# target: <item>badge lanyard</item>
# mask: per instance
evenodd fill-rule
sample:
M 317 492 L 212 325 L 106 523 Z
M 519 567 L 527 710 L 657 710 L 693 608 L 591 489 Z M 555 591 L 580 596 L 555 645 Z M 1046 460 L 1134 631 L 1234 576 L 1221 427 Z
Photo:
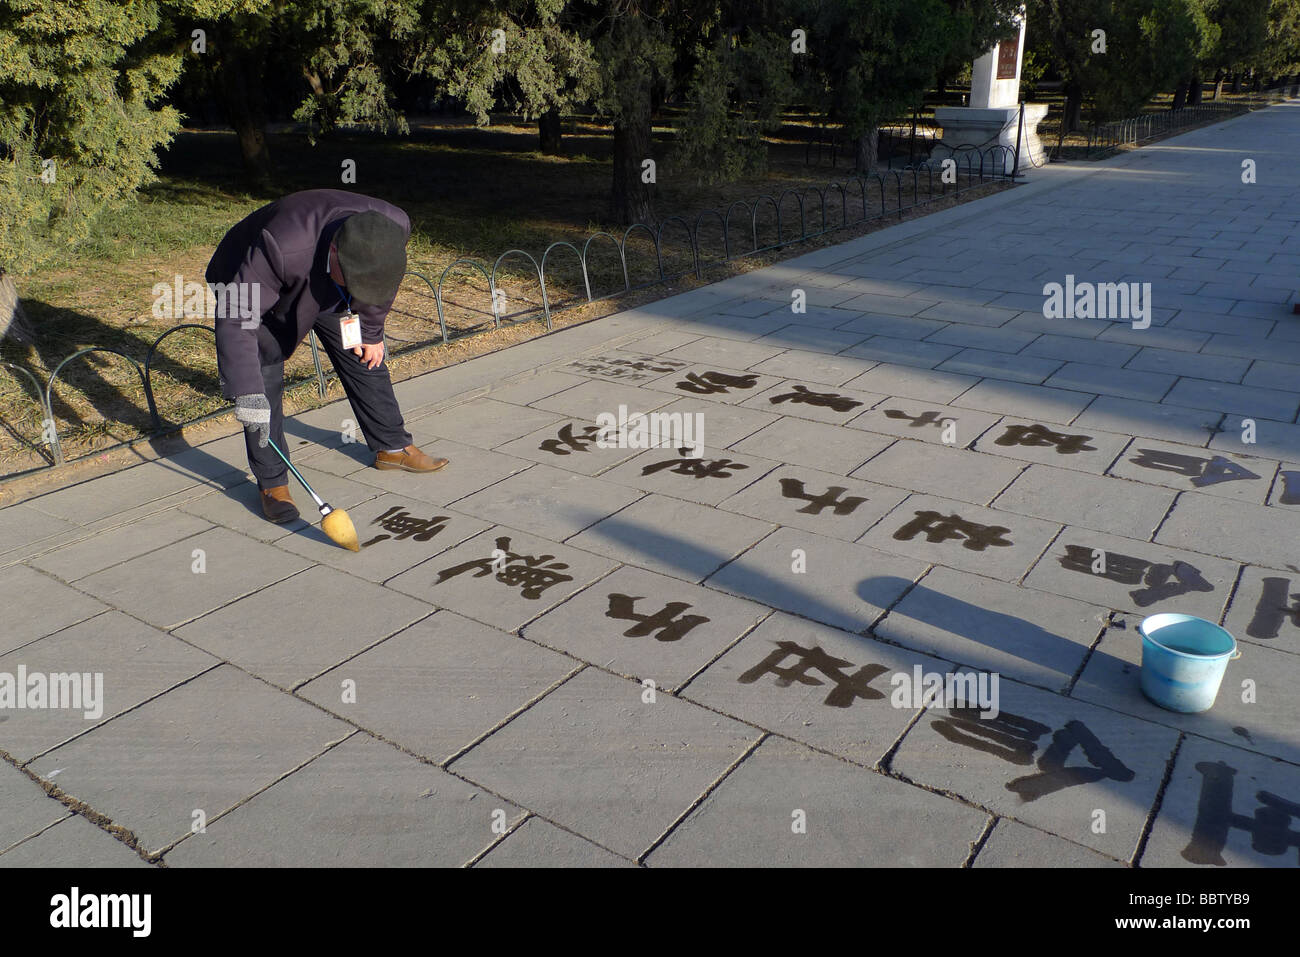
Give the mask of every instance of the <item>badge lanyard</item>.
M 360 316 L 351 310 L 351 297 L 340 287 L 331 274 L 330 278 L 339 294 L 340 298 L 344 300 L 347 313 L 340 319 L 340 329 L 343 349 L 351 349 L 361 345 Z M 329 264 L 327 260 L 327 268 Z

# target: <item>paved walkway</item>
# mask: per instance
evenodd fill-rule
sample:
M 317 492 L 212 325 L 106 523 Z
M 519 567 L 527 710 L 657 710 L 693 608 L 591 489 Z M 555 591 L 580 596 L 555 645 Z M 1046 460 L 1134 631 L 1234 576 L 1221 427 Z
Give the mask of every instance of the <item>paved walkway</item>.
M 415 440 L 453 462 L 435 477 L 375 472 L 350 434 L 349 408 L 336 402 L 290 423 L 297 462 L 328 500 L 350 510 L 366 546 L 359 555 L 332 548 L 314 526 L 273 527 L 259 518 L 238 435 L 0 510 L 0 675 L 102 672 L 102 695 L 73 708 L 0 711 L 0 864 L 146 864 L 127 841 L 171 865 L 805 864 L 1298 866 L 1300 854 L 1300 319 L 1289 313 L 1300 270 L 1300 105 L 1287 105 L 1182 136 L 1100 166 L 1043 169 L 1021 188 L 400 384 Z M 1211 712 L 1186 717 L 1151 706 L 1138 690 L 1139 620 L 1161 610 L 1220 620 L 1242 643 Z M 668 449 L 598 448 L 595 417 L 620 408 L 701 416 L 703 459 Z M 1151 282 L 1150 328 L 1122 319 L 1045 318 L 1043 286 Z M 985 672 L 986 708 L 926 706 L 912 679 L 962 670 Z M 1245 158 L 1257 163 L 1257 184 L 1240 181 Z

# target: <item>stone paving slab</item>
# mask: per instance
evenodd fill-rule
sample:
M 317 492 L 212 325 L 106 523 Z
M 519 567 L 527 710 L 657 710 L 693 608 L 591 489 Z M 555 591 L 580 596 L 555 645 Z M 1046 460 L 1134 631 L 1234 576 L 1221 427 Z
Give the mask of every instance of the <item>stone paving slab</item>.
M 1011 329 L 993 328 L 969 325 L 962 323 L 954 323 L 927 336 L 926 341 L 1012 354 L 1019 353 L 1038 337 L 1035 334 Z
M 1257 360 L 1249 363 L 1249 370 L 1241 380 L 1243 385 L 1277 390 L 1292 391 L 1300 384 L 1300 367 L 1293 363 L 1273 362 Z M 1300 330 L 1288 330 L 1288 332 L 1300 336 Z M 1238 360 L 1244 362 L 1249 360 Z
M 849 387 L 880 394 L 924 401 L 942 405 L 960 396 L 979 381 L 977 377 L 929 370 L 922 370 L 907 366 L 881 362 L 859 376 L 844 383 Z
M 357 483 L 437 505 L 444 506 L 529 467 L 529 462 L 524 458 L 442 440 L 422 442 L 418 425 L 412 427 L 417 444 L 430 454 L 448 457 L 449 465 L 432 474 L 409 473 L 403 470 L 378 470 L 368 467 L 349 473 L 349 479 Z
M 341 548 L 313 525 L 302 533 L 284 537 L 276 542 L 277 547 L 367 581 L 382 583 L 491 527 L 491 523 L 460 512 L 387 493 L 347 510 L 358 534 L 361 551 L 356 554 Z
M 974 440 L 998 422 L 999 416 L 961 408 L 927 403 L 902 397 L 891 397 L 869 410 L 863 412 L 848 423 L 850 427 L 925 442 L 939 443 L 960 449 L 970 447 Z
M 456 774 L 490 789 L 568 829 L 575 830 L 618 853 L 635 859 L 646 852 L 760 737 L 756 730 L 660 691 L 650 703 L 642 685 L 588 668 L 450 765 Z
M 1275 868 L 1300 866 L 1300 854 L 1286 837 L 1264 822 L 1289 814 L 1300 801 L 1300 768 L 1249 752 L 1189 736 L 1180 749 L 1152 831 L 1140 863 L 1146 868 L 1250 866 Z
M 562 419 L 560 414 L 498 401 L 492 398 L 482 397 L 417 419 L 407 427 L 410 431 L 419 428 L 422 432 L 482 449 L 491 449 Z
M 1228 663 L 1213 709 L 1200 714 L 1180 714 L 1155 706 L 1140 690 L 1142 642 L 1138 628 L 1141 616 L 1130 616 L 1109 627 L 1081 674 L 1070 695 L 1154 722 L 1300 764 L 1300 702 L 1292 691 L 1300 674 L 1300 657 L 1252 644 L 1240 645 L 1241 657 Z
M 1194 408 L 1226 412 L 1290 422 L 1294 421 L 1300 409 L 1300 399 L 1295 392 L 1283 392 L 1278 390 L 1198 379 L 1181 378 L 1162 400 L 1166 403 Z
M 1071 423 L 1074 431 L 1087 431 L 1093 429 L 1132 436 L 1148 437 L 1194 445 L 1204 445 L 1214 430 L 1218 428 L 1223 414 L 1206 410 L 1196 410 L 1163 403 L 1153 403 L 1109 396 L 1100 396 Z
M 1249 419 L 1255 426 L 1254 434 L 1255 442 L 1250 445 L 1242 441 L 1246 432 L 1243 425 L 1247 420 L 1239 416 L 1227 415 L 1223 419 L 1222 431 L 1214 435 L 1208 446 L 1211 450 L 1234 453 L 1247 452 L 1252 455 L 1278 459 L 1295 460 L 1300 457 L 1300 425 L 1257 419 Z
M 843 424 L 884 400 L 886 396 L 801 380 L 787 380 L 745 400 L 743 406 L 776 411 L 788 416 L 831 424 Z
M 347 725 L 228 666 L 222 666 L 34 761 L 30 769 L 134 833 L 149 852 L 156 852 L 190 833 L 195 809 L 203 812 L 208 822 L 349 734 Z
M 993 672 L 1063 693 L 1076 674 L 1106 624 L 1108 613 L 1099 607 L 1063 597 L 1045 595 L 1021 587 L 946 568 L 935 568 L 907 593 L 872 630 L 873 634 L 907 647 L 977 669 Z
M 26 761 L 119 715 L 218 664 L 218 659 L 117 611 L 109 611 L 0 657 L 0 673 L 15 675 L 24 667 L 29 680 L 38 674 L 49 681 L 45 709 L 9 709 L 0 727 L 0 748 L 19 761 Z M 66 685 L 55 675 L 71 675 L 76 685 Z
M 1188 548 L 1250 563 L 1276 568 L 1294 567 L 1297 557 L 1295 544 L 1300 536 L 1300 514 L 1282 510 L 1206 496 L 1183 494 L 1155 538 L 1158 543 L 1181 548 Z
M 24 503 L 0 509 L 0 563 L 4 563 L 11 555 L 22 559 L 39 547 L 40 543 L 57 539 L 61 536 L 76 532 L 79 528 L 76 524 L 42 512 Z
M 1014 355 L 980 349 L 966 348 L 935 367 L 940 371 L 952 372 L 993 378 L 1001 380 L 1036 384 L 1043 383 L 1064 365 L 1060 360 Z
M 591 379 L 587 377 L 554 370 L 548 370 L 531 375 L 509 384 L 495 388 L 490 392 L 494 399 L 512 404 L 526 405 L 557 394 Z M 686 338 L 678 335 L 679 339 Z
M 1061 529 L 1057 524 L 934 496 L 913 494 L 860 539 L 861 544 L 930 563 L 939 564 L 1007 581 L 1019 581 Z
M 982 455 L 943 445 L 901 439 L 851 473 L 852 477 L 883 483 L 920 492 L 956 498 L 966 502 L 985 504 L 994 498 L 1016 478 L 1024 467 L 1022 463 Z
M 356 734 L 221 818 L 177 845 L 163 857 L 168 866 L 235 867 L 452 867 L 465 864 L 494 843 L 493 816 L 498 810 L 507 825 L 523 818 L 521 810 L 364 734 Z
M 1058 468 L 1102 474 L 1129 442 L 1129 436 L 1097 431 L 1093 429 L 1081 430 L 1073 426 L 1006 416 L 975 441 L 975 450 L 1027 462 L 1033 462 Z M 1077 476 L 1071 476 L 1068 481 L 1087 481 Z
M 795 463 L 814 462 L 819 468 L 846 475 L 892 444 L 889 438 L 864 432 L 850 432 L 838 426 L 787 417 L 782 417 L 730 446 L 732 451 Z
M 431 605 L 362 581 L 331 568 L 317 566 L 225 606 L 174 632 L 178 637 L 273 684 L 290 690 L 431 613 Z
M 1107 477 L 1073 472 L 1034 463 L 1022 473 L 992 503 L 994 508 L 1049 521 L 1117 535 L 1148 539 L 1153 535 L 1168 512 L 1176 496 L 1175 491 Z
M 1128 861 L 1136 851 L 1139 835 L 1158 794 L 1166 765 L 1178 741 L 1177 731 L 1082 703 L 1064 704 L 1058 695 L 1006 681 L 1000 682 L 999 715 L 992 719 L 980 716 L 981 712 L 933 708 L 907 733 L 890 769 L 917 783 L 955 793 L 1005 816 L 1042 829 L 1115 858 Z M 1104 812 L 1104 832 L 1094 831 L 1098 811 Z
M 960 351 L 959 347 L 927 342 L 894 336 L 877 335 L 844 351 L 844 355 L 894 364 L 931 369 Z
M 953 401 L 953 405 L 1013 416 L 1031 416 L 1036 421 L 1070 423 L 1097 397 L 1092 394 L 988 378 L 979 382 Z
M 832 355 L 861 342 L 868 338 L 865 333 L 851 331 L 839 328 L 835 329 L 820 328 L 793 323 L 768 333 L 755 341 L 753 345 L 760 345 L 784 348 L 798 348 Z
M 600 413 L 617 414 L 620 405 L 626 406 L 629 413 L 650 411 L 668 403 L 672 400 L 662 394 L 635 386 L 611 381 L 589 381 L 543 399 L 535 401 L 528 407 L 594 421 Z
M 651 494 L 573 537 L 567 543 L 583 550 L 674 577 L 697 582 L 705 578 L 774 529 L 774 524 L 665 496 Z
M 101 613 L 107 608 L 103 603 L 41 572 L 22 564 L 0 569 L 0 605 L 4 610 L 4 628 L 0 635 L 0 653 L 4 653 Z
M 121 610 L 164 630 L 174 628 L 305 569 L 312 563 L 219 527 L 80 579 L 78 587 Z
M 747 454 L 728 451 L 706 452 L 697 458 L 692 448 L 646 450 L 625 463 L 602 474 L 602 480 L 640 490 L 684 499 L 707 505 L 716 505 L 726 498 L 754 483 L 773 470 L 780 467 L 780 462 Z
M 666 376 L 645 384 L 644 388 L 668 393 L 676 397 L 702 397 L 714 402 L 737 404 L 782 382 L 778 377 L 711 364 L 696 364 L 685 368 L 675 375 Z
M 776 469 L 720 503 L 721 508 L 782 525 L 803 529 L 833 538 L 855 541 L 907 496 L 905 491 L 797 466 L 784 466 Z
M 602 433 L 594 420 L 565 419 L 498 447 L 497 452 L 504 453 L 520 462 L 520 467 L 491 477 L 491 481 L 484 481 L 484 475 L 475 470 L 473 462 L 458 466 L 457 475 L 476 476 L 475 482 L 479 487 L 465 494 L 470 494 L 487 489 L 509 476 L 517 475 L 529 465 L 524 460 L 572 472 L 593 476 L 639 454 L 637 449 L 617 447 L 617 443 L 608 443 L 605 449 L 597 445 Z
M 319 510 L 310 496 L 291 475 L 286 475 L 290 493 L 299 510 L 300 518 L 281 525 L 268 523 L 262 513 L 258 485 L 251 475 L 245 475 L 241 481 L 228 490 L 217 490 L 183 503 L 180 511 L 267 543 L 309 530 L 321 520 Z M 335 508 L 349 509 L 380 494 L 376 488 L 306 466 L 296 466 L 321 498 Z
M 707 579 L 707 585 L 848 631 L 863 632 L 923 571 L 925 565 L 871 548 L 832 539 L 799 529 L 781 528 Z
M 412 753 L 443 765 L 582 667 L 572 659 L 443 609 L 341 664 L 298 689 L 299 696 Z M 410 707 L 411 700 L 423 702 L 419 708 Z
M 788 346 L 759 341 L 751 342 L 738 342 L 704 336 L 662 354 L 669 358 L 680 360 L 688 364 L 715 363 L 726 366 L 749 368 L 782 354 Z
M 70 815 L 69 810 L 59 802 L 49 797 L 42 788 L 21 771 L 4 762 L 0 767 L 0 802 L 6 810 L 0 818 L 0 849 L 7 849 L 57 823 Z
M 846 332 L 859 333 L 865 336 L 887 336 L 905 339 L 920 339 L 949 328 L 951 324 L 939 320 L 925 319 L 885 313 L 867 313 L 842 324 L 836 328 Z
M 1175 489 L 1225 497 L 1257 505 L 1263 505 L 1280 463 L 1264 459 L 1230 454 L 1209 452 L 1205 448 L 1147 439 L 1135 439 L 1109 470 L 1110 475 L 1150 484 L 1156 484 Z
M 831 385 L 842 386 L 850 380 L 864 374 L 877 365 L 874 361 L 810 351 L 798 348 L 791 348 L 768 359 L 749 365 L 752 371 L 789 378 L 806 379 Z
M 1056 387 L 1149 401 L 1159 401 L 1167 395 L 1179 379 L 1174 375 L 1150 371 L 1136 371 L 1080 362 L 1067 362 L 1045 380 L 1046 385 Z
M 985 825 L 986 816 L 979 811 L 777 738 L 767 738 L 646 860 L 647 866 L 696 867 L 960 867 Z M 884 820 L 892 822 L 888 829 L 878 826 Z
M 1228 382 L 1240 381 L 1252 363 L 1247 359 L 1237 359 L 1226 357 L 1204 355 L 1182 351 L 1151 348 L 1143 348 L 1126 364 L 1125 368 L 1144 372 L 1193 377 L 1200 380 L 1213 379 Z M 1173 323 L 1178 323 L 1184 314 L 1180 313 Z M 1211 317 L 1217 322 L 1222 323 L 1221 317 Z M 1263 385 L 1266 383 L 1246 383 L 1254 385 Z
M 1300 655 L 1300 616 L 1297 612 L 1297 603 L 1300 599 L 1300 572 L 1280 571 L 1248 565 L 1243 569 L 1223 625 L 1238 641 L 1257 642 L 1267 647 Z
M 601 480 L 539 464 L 457 501 L 454 507 L 463 512 L 546 538 L 561 541 L 640 498 L 641 492 L 626 487 L 608 472 Z
M 1300 464 L 1292 462 L 1282 462 L 1267 501 L 1267 505 L 1288 510 L 1296 510 L 1300 505 Z
M 778 413 L 745 408 L 692 397 L 675 400 L 658 410 L 669 415 L 696 416 L 693 420 L 703 437 L 704 446 L 707 451 L 718 452 L 758 432 L 765 427 L 781 420 Z M 772 458 L 776 450 L 761 451 L 757 453 Z M 638 450 L 629 450 L 635 455 Z
M 1168 611 L 1176 611 L 1218 621 L 1237 576 L 1238 564 L 1213 557 L 1074 527 L 1066 527 L 1024 580 L 1028 587 L 1073 597 L 1105 607 L 1150 615 Z
M 71 583 L 116 563 L 130 559 L 212 528 L 212 523 L 176 509 L 168 509 L 122 527 L 80 540 L 29 559 L 27 563 Z
M 638 568 L 624 566 L 523 628 L 523 637 L 629 678 L 653 680 L 660 689 L 674 690 L 770 614 L 769 608 Z
M 75 524 L 88 525 L 142 504 L 164 499 L 179 494 L 198 495 L 206 491 L 198 479 L 177 469 L 170 468 L 164 463 L 146 463 L 118 472 L 109 474 L 31 499 L 28 503 L 31 508 Z
M 1073 336 L 1047 333 L 1040 335 L 1022 351 L 1026 355 L 1062 360 L 1071 363 L 1087 363 L 1114 368 L 1122 367 L 1140 352 L 1137 347 L 1120 343 L 1097 341 L 1085 341 Z M 1141 368 L 1130 363 L 1129 368 Z M 1157 368 L 1151 371 L 1165 371 Z M 1083 391 L 1095 391 L 1090 388 Z
M 589 553 L 499 525 L 386 582 L 386 587 L 505 630 L 514 630 L 612 569 L 615 563 Z
M 135 851 L 81 816 L 72 814 L 51 827 L 0 854 L 0 868 L 66 868 L 70 869 L 141 868 L 151 867 Z
M 916 714 L 917 705 L 907 696 L 895 707 L 893 677 L 901 673 L 910 677 L 918 665 L 924 673 L 946 673 L 952 666 L 939 659 L 779 612 L 768 619 L 699 675 L 681 693 L 683 697 L 796 741 L 868 767 L 874 767 L 898 739 Z
M 474 868 L 596 868 L 635 867 L 634 863 L 533 815 L 514 829 L 485 856 L 475 864 Z
M 972 864 L 972 868 L 1099 868 L 1124 866 L 1120 863 L 1081 846 L 1007 818 L 1000 818 Z

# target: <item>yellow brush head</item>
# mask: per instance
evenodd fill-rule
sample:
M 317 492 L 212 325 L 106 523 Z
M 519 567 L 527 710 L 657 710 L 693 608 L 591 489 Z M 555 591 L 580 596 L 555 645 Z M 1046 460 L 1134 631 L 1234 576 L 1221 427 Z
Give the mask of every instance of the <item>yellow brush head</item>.
M 355 552 L 360 552 L 358 536 L 353 522 L 344 510 L 335 508 L 322 517 L 321 529 L 331 540 L 343 547 Z

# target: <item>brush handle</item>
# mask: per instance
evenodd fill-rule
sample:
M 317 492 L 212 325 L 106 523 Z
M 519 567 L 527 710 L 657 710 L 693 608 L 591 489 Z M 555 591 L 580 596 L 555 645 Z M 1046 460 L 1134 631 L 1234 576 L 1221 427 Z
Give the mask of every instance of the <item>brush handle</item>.
M 268 438 L 268 445 L 272 448 L 298 480 L 313 499 L 319 508 L 325 508 L 326 504 L 317 494 L 289 460 L 285 454 L 280 450 L 274 441 Z

